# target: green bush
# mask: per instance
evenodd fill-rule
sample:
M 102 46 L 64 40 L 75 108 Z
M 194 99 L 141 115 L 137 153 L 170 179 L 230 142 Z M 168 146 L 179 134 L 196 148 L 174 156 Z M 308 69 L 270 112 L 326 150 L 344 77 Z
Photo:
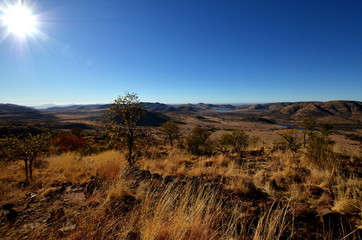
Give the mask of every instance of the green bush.
M 197 125 L 187 137 L 186 140 L 186 149 L 192 154 L 201 156 L 202 155 L 206 155 L 210 156 L 212 154 L 213 150 L 213 145 L 211 141 L 210 142 L 210 137 L 211 133 L 205 129 L 204 129 Z
M 335 143 L 329 136 L 334 126 L 330 123 L 320 123 L 320 132 L 315 131 L 309 132 L 307 141 L 306 142 L 306 151 L 308 159 L 315 165 L 322 168 L 327 167 L 333 166 L 333 146 Z
M 219 149 L 225 150 L 223 149 L 225 149 L 230 151 L 234 153 L 242 154 L 246 149 L 249 145 L 249 143 L 250 137 L 243 131 L 239 130 L 235 130 L 230 133 L 226 133 L 222 135 L 218 145 Z
M 283 137 L 279 139 L 274 142 L 274 148 L 284 151 L 287 151 L 296 152 L 301 148 L 302 144 L 302 143 L 298 141 L 298 135 L 297 131 L 293 130 L 288 130 L 288 131 L 284 133 L 280 133 L 280 136 Z

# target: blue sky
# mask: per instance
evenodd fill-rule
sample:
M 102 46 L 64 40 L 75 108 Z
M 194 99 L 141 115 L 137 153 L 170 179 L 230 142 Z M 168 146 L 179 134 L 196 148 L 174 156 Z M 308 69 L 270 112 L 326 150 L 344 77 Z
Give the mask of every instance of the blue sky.
M 11 34 L 5 37 L 6 26 L 0 24 L 0 102 L 30 105 L 50 103 L 62 104 L 77 103 L 108 103 L 126 91 L 137 93 L 142 101 L 173 103 L 245 103 L 291 101 L 362 100 L 362 1 L 276 0 L 257 0 L 253 1 L 235 0 L 109 0 L 105 1 L 83 0 L 39 0 L 26 2 L 38 20 L 37 33 L 22 39 Z

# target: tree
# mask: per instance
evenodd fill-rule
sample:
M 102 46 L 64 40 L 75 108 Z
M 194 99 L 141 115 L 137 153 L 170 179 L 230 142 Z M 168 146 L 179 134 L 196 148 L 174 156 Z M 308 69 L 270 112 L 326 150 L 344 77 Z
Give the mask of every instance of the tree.
M 191 153 L 195 155 L 211 155 L 213 149 L 212 144 L 210 140 L 210 137 L 211 133 L 205 129 L 204 129 L 199 126 L 196 126 L 192 131 L 188 137 L 187 135 L 186 142 L 186 149 Z
M 33 135 L 29 134 L 26 138 L 22 139 L 12 137 L 8 137 L 4 139 L 0 142 L 1 148 L 0 154 L 4 159 L 9 161 L 22 160 L 24 161 L 24 166 L 26 181 L 31 180 L 33 175 L 33 164 L 34 162 L 40 154 L 48 151 L 50 144 L 50 134 L 42 133 L 44 134 Z
M 243 131 L 239 130 L 235 130 L 230 133 L 226 133 L 221 136 L 220 142 L 220 146 L 224 146 L 231 147 L 231 151 L 235 153 L 242 154 L 248 146 L 249 144 L 249 136 Z
M 325 122 L 320 124 L 321 128 L 320 132 L 311 132 L 307 141 L 307 154 L 308 158 L 312 161 L 312 163 L 320 167 L 328 167 L 333 166 L 333 162 L 332 156 L 333 150 L 333 146 L 335 143 L 329 136 L 333 128 L 333 124 L 329 122 Z
M 301 144 L 298 140 L 298 133 L 296 130 L 290 129 L 287 132 L 283 133 L 279 133 L 279 134 L 282 138 L 274 142 L 275 146 L 276 147 L 284 151 L 288 150 L 292 152 L 296 152 L 301 148 Z
M 307 136 L 310 137 L 312 136 L 314 131 L 315 131 L 316 125 L 316 119 L 313 117 L 309 116 L 305 116 L 303 119 L 304 134 L 303 135 L 303 143 L 304 147 L 306 147 L 307 141 Z
M 165 134 L 166 137 L 169 141 L 171 146 L 173 147 L 173 140 L 178 139 L 180 135 L 180 131 L 178 126 L 174 122 L 170 120 L 170 121 L 165 122 L 161 124 L 161 132 Z
M 119 96 L 113 103 L 108 110 L 107 113 L 110 119 L 109 130 L 110 135 L 112 139 L 121 139 L 125 140 L 127 146 L 128 152 L 127 160 L 128 160 L 130 166 L 134 166 L 135 161 L 135 157 L 133 152 L 136 139 L 142 136 L 138 130 L 137 124 L 141 118 L 145 113 L 145 111 L 136 93 L 126 93 L 125 96 Z

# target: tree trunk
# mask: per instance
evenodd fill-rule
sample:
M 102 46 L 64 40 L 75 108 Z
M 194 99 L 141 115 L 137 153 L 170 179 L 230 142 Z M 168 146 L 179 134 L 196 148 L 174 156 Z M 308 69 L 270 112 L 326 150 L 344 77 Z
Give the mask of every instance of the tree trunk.
M 28 160 L 26 159 L 24 160 L 25 166 L 25 171 L 26 181 L 29 181 L 29 173 L 28 164 Z
M 132 129 L 129 129 L 128 142 L 128 161 L 130 166 L 132 167 L 134 166 L 133 151 L 133 144 L 134 140 L 133 131 Z
M 30 157 L 29 166 L 29 176 L 30 180 L 32 180 L 33 172 L 33 163 L 36 157 L 36 155 L 34 156 L 31 158 Z

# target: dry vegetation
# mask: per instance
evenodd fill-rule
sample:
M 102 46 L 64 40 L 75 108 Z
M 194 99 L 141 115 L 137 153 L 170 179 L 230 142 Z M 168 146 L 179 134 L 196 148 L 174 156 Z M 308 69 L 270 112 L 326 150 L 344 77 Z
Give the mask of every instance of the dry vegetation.
M 23 167 L 20 162 L 2 165 L 0 183 L 1 204 L 5 206 L 1 214 L 0 239 L 158 239 L 295 239 L 361 239 L 362 219 L 362 196 L 361 157 L 333 154 L 333 164 L 322 165 L 311 162 L 304 149 L 296 153 L 289 151 L 273 150 L 267 146 L 261 148 L 253 147 L 246 149 L 242 155 L 230 153 L 207 156 L 196 156 L 176 147 L 156 146 L 148 148 L 148 153 L 141 156 L 134 168 L 129 167 L 124 153 L 111 150 L 88 156 L 82 156 L 75 152 L 70 152 L 48 156 L 37 163 L 34 173 L 34 179 L 29 186 L 23 184 Z M 13 209 L 17 216 L 11 216 L 9 209 Z M 348 168 L 353 168 L 358 174 L 349 172 Z

